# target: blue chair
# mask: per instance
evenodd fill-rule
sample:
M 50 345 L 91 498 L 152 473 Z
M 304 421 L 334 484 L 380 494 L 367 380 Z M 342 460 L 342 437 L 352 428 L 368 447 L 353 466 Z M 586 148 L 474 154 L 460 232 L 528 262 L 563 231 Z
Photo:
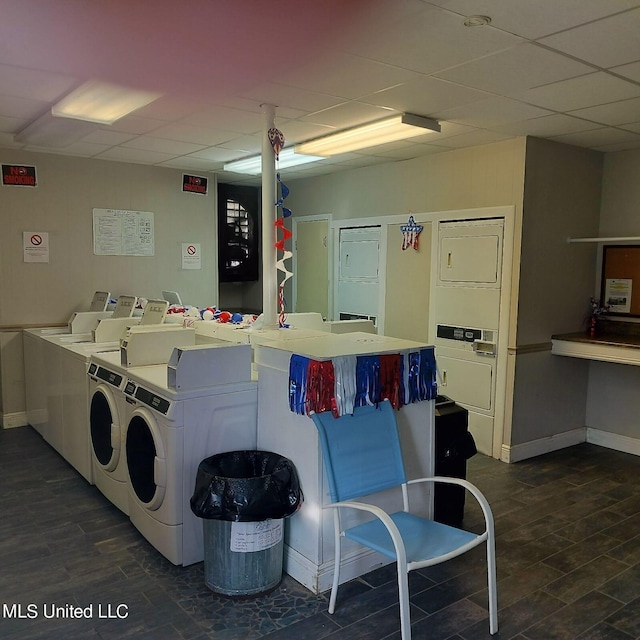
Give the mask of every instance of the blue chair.
M 332 502 L 323 507 L 334 509 L 335 565 L 328 613 L 334 613 L 339 583 L 341 558 L 341 537 L 345 537 L 380 553 L 397 562 L 401 629 L 401 640 L 411 640 L 411 628 L 409 606 L 408 573 L 413 570 L 431 566 L 448 560 L 464 553 L 485 542 L 487 555 L 490 634 L 496 634 L 498 629 L 495 547 L 493 516 L 487 500 L 474 485 L 463 479 L 440 477 L 421 478 L 407 481 L 405 474 L 400 442 L 394 410 L 389 401 L 385 400 L 377 406 L 357 407 L 353 414 L 334 418 L 330 411 L 311 415 L 319 434 Z M 441 482 L 462 486 L 475 497 L 484 514 L 485 528 L 480 535 L 433 521 L 410 513 L 408 485 L 423 483 Z M 403 510 L 389 514 L 379 507 L 361 500 L 365 496 L 396 487 L 401 491 Z M 374 518 L 350 528 L 342 528 L 340 514 L 345 508 L 369 512 Z

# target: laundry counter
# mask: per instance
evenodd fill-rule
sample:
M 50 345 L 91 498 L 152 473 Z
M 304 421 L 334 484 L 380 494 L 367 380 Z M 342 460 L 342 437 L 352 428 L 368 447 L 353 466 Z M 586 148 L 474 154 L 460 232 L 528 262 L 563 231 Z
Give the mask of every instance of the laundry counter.
M 415 400 L 404 405 L 396 412 L 408 478 L 434 475 L 434 445 L 435 362 L 431 346 L 410 341 L 358 332 L 342 335 L 328 334 L 318 337 L 272 341 L 254 345 L 254 357 L 258 372 L 258 418 L 257 437 L 258 449 L 276 452 L 290 459 L 296 467 L 304 494 L 304 502 L 300 510 L 287 520 L 286 527 L 284 568 L 287 573 L 316 594 L 330 589 L 334 566 L 333 517 L 331 511 L 321 509 L 330 499 L 317 432 L 312 420 L 306 414 L 292 411 L 290 400 L 291 384 L 290 369 L 291 357 L 306 358 L 317 363 L 336 362 L 342 356 L 371 357 L 388 355 L 403 358 L 406 381 L 409 366 L 415 371 L 419 357 L 429 359 L 433 368 L 433 389 L 426 394 L 434 399 L 421 399 L 406 389 L 406 398 Z M 390 562 L 388 558 L 344 541 L 342 580 L 347 581 Z M 432 516 L 432 497 L 430 487 L 411 487 L 411 500 L 423 515 Z M 380 496 L 379 504 L 387 508 L 400 506 L 388 491 Z

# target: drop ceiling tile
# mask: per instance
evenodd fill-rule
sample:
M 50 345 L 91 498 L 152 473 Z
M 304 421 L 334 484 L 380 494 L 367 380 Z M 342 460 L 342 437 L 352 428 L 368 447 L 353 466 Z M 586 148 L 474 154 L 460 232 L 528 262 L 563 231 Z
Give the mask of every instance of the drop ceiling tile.
M 540 47 L 534 44 L 522 44 L 505 51 L 493 54 L 464 64 L 435 75 L 440 78 L 460 84 L 507 96 L 512 96 L 523 90 L 593 72 L 593 67 Z
M 308 90 L 273 82 L 262 82 L 250 88 L 245 89 L 242 94 L 242 98 L 249 100 L 257 104 L 271 104 L 276 105 L 276 117 L 297 118 L 307 113 L 321 110 L 343 102 L 343 99 L 321 93 L 314 90 Z
M 295 143 L 306 141 L 322 136 L 335 131 L 335 127 L 324 126 L 297 120 L 293 120 L 281 122 L 276 119 L 276 125 L 284 135 L 285 139 L 285 146 L 289 146 Z
M 48 72 L 0 64 L 0 86 L 3 92 L 16 97 L 25 98 L 45 102 L 55 102 L 80 83 L 77 79 L 70 76 Z
M 614 67 L 610 69 L 611 72 L 625 77 L 640 83 L 640 61 L 625 65 Z
M 632 98 L 634 99 L 625 100 L 608 104 L 572 111 L 571 115 L 609 125 L 620 125 L 640 121 L 640 98 Z
M 615 77 L 604 72 L 598 72 L 542 86 L 522 92 L 516 96 L 522 101 L 559 111 L 571 111 L 581 108 L 603 104 L 635 97 L 640 95 L 640 86 Z
M 0 116 L 0 131 L 5 133 L 12 134 L 16 133 L 22 129 L 28 124 L 27 120 L 12 117 Z
M 135 135 L 141 135 L 146 134 L 166 124 L 166 121 L 152 119 L 129 115 L 122 118 L 108 127 L 108 130 L 134 134 Z
M 432 77 L 424 77 L 363 97 L 360 102 L 393 109 L 400 112 L 407 112 L 426 116 L 451 107 L 467 104 L 490 97 L 486 92 L 448 82 Z
M 625 124 L 625 125 L 621 127 L 622 129 L 633 132 L 640 133 L 640 122 L 636 122 L 636 123 Z
M 208 104 L 203 100 L 189 96 L 177 95 L 164 95 L 147 105 L 139 109 L 134 112 L 136 117 L 167 121 L 173 121 L 184 118 L 197 112 L 207 108 Z
M 379 21 L 368 31 L 361 33 L 356 30 L 352 33 L 351 42 L 343 45 L 352 53 L 421 73 L 429 74 L 449 68 L 488 54 L 512 47 L 521 42 L 521 38 L 489 26 L 472 29 L 465 27 L 460 16 L 425 3 L 421 6 L 414 2 L 415 11 L 402 13 L 383 22 Z
M 548 137 L 561 135 L 574 132 L 590 130 L 598 128 L 598 125 L 589 121 L 563 114 L 553 114 L 523 121 L 504 124 L 493 128 L 497 132 L 519 136 L 524 135 L 528 135 L 542 137 Z
M 237 135 L 231 132 L 218 129 L 205 128 L 183 123 L 173 123 L 158 128 L 153 131 L 153 137 L 176 141 L 193 143 L 208 146 L 212 146 L 227 141 Z
M 601 128 L 583 132 L 577 132 L 560 136 L 554 137 L 555 141 L 581 146 L 591 147 L 624 143 L 633 142 L 640 137 L 636 134 L 609 127 Z
M 396 115 L 394 111 L 373 106 L 368 104 L 352 101 L 350 101 L 331 108 L 304 116 L 300 119 L 303 121 L 326 126 L 338 128 L 347 128 L 391 116 Z
M 436 116 L 439 120 L 452 121 L 478 127 L 492 127 L 510 122 L 514 122 L 549 115 L 550 111 L 508 98 L 496 97 L 440 112 Z
M 109 149 L 109 145 L 89 143 L 83 140 L 72 144 L 56 151 L 65 155 L 69 155 L 85 157 L 92 157 Z
M 623 143 L 608 145 L 604 145 L 600 147 L 596 147 L 596 150 L 601 151 L 606 153 L 615 152 L 638 149 L 640 148 L 640 135 L 637 141 L 633 142 L 634 141 Z
M 130 140 L 134 137 L 132 134 L 102 129 L 100 129 L 90 133 L 80 141 L 84 143 L 91 143 L 109 146 L 115 146 Z
M 604 68 L 616 66 L 640 60 L 640 8 L 629 11 L 577 27 L 573 29 L 544 38 L 540 42 L 545 45 L 564 52 Z
M 243 134 L 254 133 L 262 130 L 263 123 L 262 114 L 219 106 L 211 107 L 194 113 L 183 119 L 183 122 L 190 125 L 214 129 L 220 129 Z
M 491 17 L 493 26 L 529 39 L 534 39 L 571 28 L 639 5 L 638 0 L 570 0 L 539 2 L 528 0 L 429 0 L 429 2 L 464 16 L 473 15 L 487 15 Z
M 194 158 L 189 156 L 182 156 L 165 162 L 158 163 L 159 166 L 204 172 L 212 172 L 223 168 L 223 162 Z
M 509 139 L 513 137 L 512 135 L 503 134 L 495 131 L 483 130 L 476 131 L 445 139 L 441 141 L 434 141 L 432 146 L 437 146 L 449 148 L 461 148 L 493 143 Z
M 214 146 L 185 156 L 183 157 L 190 159 L 197 160 L 200 162 L 215 162 L 219 163 L 226 162 L 236 159 L 238 156 L 238 152 L 233 150 Z
M 428 132 L 423 135 L 412 138 L 411 141 L 418 144 L 430 144 L 436 139 L 444 139 L 444 138 L 471 132 L 477 130 L 475 127 L 464 125 L 456 122 L 440 121 L 441 131 L 438 133 L 432 132 Z
M 4 95 L 0 95 L 0 116 L 12 117 L 30 121 L 38 117 L 50 108 L 50 104 L 42 101 Z
M 201 150 L 208 145 L 201 145 L 197 144 L 173 141 L 149 136 L 139 136 L 122 144 L 121 147 L 171 154 L 173 156 L 189 154 Z
M 283 84 L 342 98 L 353 99 L 417 78 L 418 73 L 365 58 L 330 49 L 318 51 L 318 55 L 299 66 L 279 76 L 279 81 Z
M 217 145 L 225 149 L 229 149 L 237 152 L 236 157 L 242 157 L 246 155 L 250 155 L 261 152 L 262 144 L 262 139 L 260 135 L 256 135 L 252 136 L 242 136 Z
M 127 148 L 119 146 L 110 148 L 94 157 L 101 159 L 128 162 L 147 164 L 157 164 L 174 158 L 176 154 L 162 153 L 132 148 Z

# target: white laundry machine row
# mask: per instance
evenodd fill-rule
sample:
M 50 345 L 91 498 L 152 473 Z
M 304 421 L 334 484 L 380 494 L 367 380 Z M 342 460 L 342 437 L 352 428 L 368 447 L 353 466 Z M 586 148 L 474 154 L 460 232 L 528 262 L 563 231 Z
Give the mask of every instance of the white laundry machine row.
M 90 355 L 84 378 L 87 386 L 87 411 L 83 424 L 88 440 L 88 450 L 93 482 L 102 493 L 125 514 L 129 513 L 124 452 L 124 437 L 128 420 L 124 389 L 129 372 L 138 367 L 128 367 L 132 351 L 145 363 L 149 362 L 148 367 L 156 367 L 166 378 L 167 364 L 176 345 L 195 344 L 195 333 L 193 329 L 185 329 L 172 325 L 131 326 L 125 333 L 116 350 L 96 352 Z
M 199 463 L 210 455 L 237 450 L 255 450 L 257 439 L 257 382 L 251 380 L 250 345 L 231 345 L 220 349 L 244 350 L 243 357 L 248 365 L 245 380 L 211 387 L 177 392 L 166 387 L 166 371 L 163 378 L 157 367 L 138 368 L 129 378 L 124 392 L 127 399 L 132 402 L 126 431 L 125 444 L 130 520 L 146 539 L 173 564 L 186 566 L 203 560 L 203 522 L 191 512 L 190 503 Z

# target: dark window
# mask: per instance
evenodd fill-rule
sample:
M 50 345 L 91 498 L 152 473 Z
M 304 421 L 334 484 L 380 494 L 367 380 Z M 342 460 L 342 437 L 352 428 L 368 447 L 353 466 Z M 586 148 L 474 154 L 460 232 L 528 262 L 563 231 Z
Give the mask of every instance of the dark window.
M 218 254 L 219 276 L 220 282 L 256 281 L 259 277 L 259 189 L 252 187 L 222 184 L 218 186 L 218 233 L 219 245 Z

